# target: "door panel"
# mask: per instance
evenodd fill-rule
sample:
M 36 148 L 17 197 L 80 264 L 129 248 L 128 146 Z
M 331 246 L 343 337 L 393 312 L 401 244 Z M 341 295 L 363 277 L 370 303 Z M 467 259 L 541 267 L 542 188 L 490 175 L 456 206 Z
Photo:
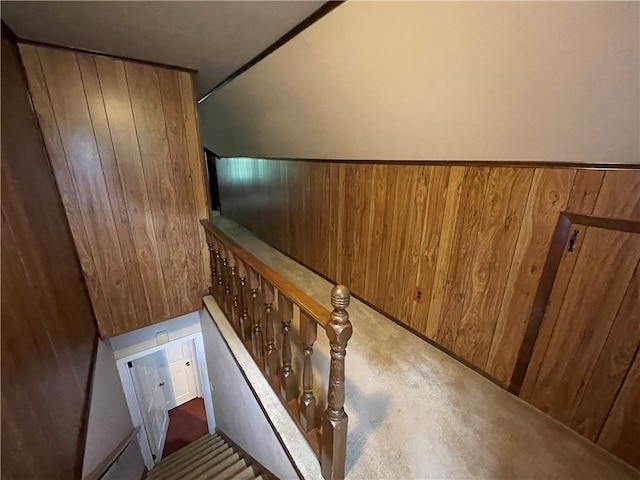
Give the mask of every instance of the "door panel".
M 195 372 L 196 372 L 195 357 L 193 353 L 192 342 L 189 341 L 170 346 L 166 350 L 169 364 L 169 368 L 175 399 L 174 407 L 178 406 L 198 396 Z
M 131 373 L 135 390 L 152 453 L 159 462 L 161 458 L 168 426 L 168 414 L 165 403 L 164 382 L 162 378 L 161 371 L 164 358 L 162 352 L 157 352 L 132 361 Z
M 525 400 L 592 440 L 596 441 L 604 426 L 610 423 L 609 417 L 615 413 L 620 401 L 619 392 L 629 391 L 635 387 L 628 386 L 631 366 L 640 344 L 640 233 L 573 224 L 570 230 L 575 239 L 570 250 L 568 242 L 560 262 L 538 336 L 520 395 Z M 619 407 L 614 427 L 606 427 L 606 432 L 627 432 L 631 417 L 628 406 L 634 403 L 629 400 Z M 597 441 L 608 448 L 615 444 L 620 451 L 626 451 L 627 445 L 620 446 L 622 433 L 606 433 L 617 440 Z

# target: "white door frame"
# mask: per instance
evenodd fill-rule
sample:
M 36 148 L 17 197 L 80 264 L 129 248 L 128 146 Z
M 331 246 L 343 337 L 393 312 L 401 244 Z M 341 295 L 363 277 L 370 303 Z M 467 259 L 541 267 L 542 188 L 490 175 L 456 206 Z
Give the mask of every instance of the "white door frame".
M 126 400 L 134 427 L 140 426 L 140 430 L 137 436 L 138 441 L 146 467 L 151 470 L 155 464 L 149 444 L 147 433 L 145 429 L 139 404 L 135 392 L 130 370 L 127 364 L 131 361 L 159 351 L 164 351 L 169 346 L 192 340 L 194 341 L 199 379 L 201 384 L 209 432 L 214 434 L 216 426 L 211 393 L 211 389 L 204 387 L 210 385 L 204 348 L 202 333 L 197 332 L 145 350 L 117 359 L 116 363 Z M 155 460 L 160 461 L 160 457 Z

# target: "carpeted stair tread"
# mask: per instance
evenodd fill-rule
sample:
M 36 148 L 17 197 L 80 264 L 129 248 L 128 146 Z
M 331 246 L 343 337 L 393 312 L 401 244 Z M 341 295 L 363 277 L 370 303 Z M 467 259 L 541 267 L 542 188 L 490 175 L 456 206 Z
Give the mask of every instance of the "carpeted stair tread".
M 154 467 L 149 474 L 148 480 L 158 480 L 163 477 L 169 472 L 181 466 L 201 457 L 212 450 L 226 445 L 222 439 L 210 437 L 201 442 L 199 441 L 185 447 L 165 458 Z
M 243 458 L 243 454 L 234 450 L 221 436 L 208 434 L 189 445 L 175 452 L 158 462 L 148 475 L 148 480 L 247 480 L 262 479 L 261 475 L 257 476 L 255 472 L 260 471 L 260 467 L 256 465 L 256 471 L 247 460 Z
M 219 455 L 231 449 L 223 442 L 208 448 L 197 450 L 195 454 L 192 454 L 186 457 L 184 461 L 179 461 L 161 470 L 158 477 L 154 477 L 149 480 L 166 480 L 174 478 L 176 475 L 180 474 L 180 478 L 182 478 L 188 473 L 198 468 L 204 464 L 215 464 L 215 459 L 220 459 Z
M 218 476 L 228 468 L 232 466 L 241 462 L 245 465 L 247 464 L 241 458 L 239 454 L 235 453 L 225 459 L 221 462 L 210 469 L 204 472 L 199 479 L 206 480 L 214 480 L 222 477 Z
M 246 468 L 235 475 L 228 480 L 246 480 L 255 479 L 255 473 L 252 467 L 248 466 Z
M 162 459 L 161 464 L 168 466 L 183 459 L 199 450 L 207 449 L 211 445 L 216 445 L 223 441 L 222 438 L 216 435 L 210 435 L 208 434 L 181 449 L 173 453 Z
M 233 452 L 232 448 L 228 448 L 219 453 L 214 457 L 196 467 L 188 472 L 185 472 L 181 478 L 181 480 L 194 480 L 200 478 L 204 474 L 209 474 L 209 472 L 218 472 L 222 471 L 227 467 L 240 460 L 241 460 L 239 455 Z
M 236 462 L 219 473 L 217 476 L 213 477 L 215 479 L 225 480 L 229 480 L 237 474 L 246 468 L 247 468 L 247 463 L 241 459 Z

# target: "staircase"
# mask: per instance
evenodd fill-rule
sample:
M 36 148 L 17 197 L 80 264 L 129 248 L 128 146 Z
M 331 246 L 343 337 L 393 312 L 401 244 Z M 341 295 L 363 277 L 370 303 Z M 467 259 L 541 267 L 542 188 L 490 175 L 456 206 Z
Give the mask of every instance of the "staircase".
M 259 467 L 253 466 L 241 453 L 236 451 L 218 434 L 211 435 L 207 434 L 198 440 L 161 460 L 149 473 L 147 477 L 148 480 L 239 480 L 262 479 L 265 477 L 257 474 Z

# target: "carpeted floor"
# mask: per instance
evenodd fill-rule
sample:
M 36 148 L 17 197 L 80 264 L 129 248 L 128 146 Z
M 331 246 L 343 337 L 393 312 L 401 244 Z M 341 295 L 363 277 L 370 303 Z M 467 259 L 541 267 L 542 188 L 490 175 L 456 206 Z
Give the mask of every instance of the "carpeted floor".
M 169 410 L 169 425 L 164 449 L 162 457 L 163 458 L 189 444 L 205 435 L 208 431 L 204 401 L 202 398 L 195 398 L 173 409 Z

